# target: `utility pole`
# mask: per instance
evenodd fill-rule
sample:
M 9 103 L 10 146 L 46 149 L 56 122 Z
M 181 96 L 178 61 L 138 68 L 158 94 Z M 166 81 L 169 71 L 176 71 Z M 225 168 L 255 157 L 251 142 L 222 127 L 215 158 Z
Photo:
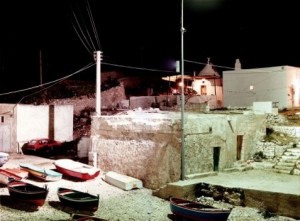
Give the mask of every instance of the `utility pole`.
M 96 51 L 95 53 L 94 51 L 94 56 L 96 63 L 96 114 L 97 116 L 101 116 L 101 53 L 100 51 Z

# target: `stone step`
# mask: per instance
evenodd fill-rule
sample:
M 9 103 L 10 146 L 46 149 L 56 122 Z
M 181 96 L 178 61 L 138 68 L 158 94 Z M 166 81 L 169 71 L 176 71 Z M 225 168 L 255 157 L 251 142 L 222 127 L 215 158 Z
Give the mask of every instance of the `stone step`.
M 296 148 L 298 149 L 294 148 L 289 148 L 291 149 L 287 149 L 284 153 L 284 155 L 292 155 L 300 157 L 300 149 Z
M 282 154 L 281 159 L 286 160 L 296 160 L 300 157 L 297 156 L 291 155 L 283 155 Z
M 274 168 L 274 169 L 283 170 L 287 170 L 291 171 L 294 167 L 286 166 L 275 165 Z
M 283 158 L 279 159 L 278 164 L 279 162 L 284 163 L 289 163 L 294 164 L 298 161 L 295 159 L 281 159 Z
M 273 171 L 277 173 L 290 174 L 291 172 L 291 170 L 286 170 L 274 169 Z
M 296 166 L 295 165 L 295 162 L 283 162 L 282 161 L 278 162 L 275 166 L 292 167 Z
M 288 148 L 287 151 L 295 153 L 300 155 L 300 148 Z
M 190 174 L 185 176 L 185 179 L 189 180 L 194 179 L 196 179 L 209 176 L 215 176 L 219 173 L 215 171 L 213 172 L 206 172 L 202 173 Z M 237 169 L 234 171 L 238 171 Z M 225 171 L 228 172 L 230 171 Z M 232 170 L 231 172 L 233 172 Z

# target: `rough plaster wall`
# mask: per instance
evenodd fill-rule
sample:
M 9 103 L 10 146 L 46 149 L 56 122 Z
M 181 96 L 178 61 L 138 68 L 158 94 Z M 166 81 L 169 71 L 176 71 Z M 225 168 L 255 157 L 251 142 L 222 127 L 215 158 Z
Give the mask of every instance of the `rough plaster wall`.
M 190 136 L 188 140 L 187 138 L 185 141 L 186 145 L 185 146 L 186 149 L 185 172 L 186 175 L 190 175 L 200 173 L 206 172 L 213 171 L 213 147 L 216 145 L 217 146 L 221 147 L 221 158 L 223 158 L 224 141 L 220 140 L 217 136 L 211 135 L 201 135 L 195 136 L 197 135 L 193 136 Z M 221 165 L 221 167 L 225 167 L 223 166 Z
M 180 179 L 180 146 L 179 121 L 155 119 L 150 120 L 141 118 L 137 119 L 125 117 L 103 117 L 99 119 L 93 118 L 92 125 L 92 149 L 98 153 L 98 165 L 102 170 L 107 171 L 111 170 L 140 179 L 143 181 L 145 187 L 156 189 L 167 183 L 176 181 Z M 97 124 L 102 125 L 97 129 Z
M 101 92 L 101 107 L 103 108 L 107 108 L 109 109 L 114 108 L 118 105 L 120 105 L 121 101 L 126 99 L 125 90 L 123 85 L 121 82 L 120 86 L 115 87 L 105 91 Z
M 146 187 L 156 189 L 168 183 L 180 180 L 181 172 L 181 120 L 179 111 L 174 114 L 162 112 L 157 114 L 152 114 L 141 111 L 133 114 L 114 116 L 103 116 L 99 118 L 94 116 L 92 119 L 92 150 L 98 153 L 98 166 L 105 171 L 110 171 L 110 170 L 141 179 Z M 236 114 L 238 115 L 230 115 L 230 119 L 227 114 L 210 114 L 186 113 L 184 130 L 185 138 L 184 142 L 185 154 L 185 175 L 190 175 L 205 172 L 209 172 L 213 170 L 213 147 L 220 147 L 220 151 L 219 170 L 232 167 L 236 159 L 236 152 L 237 134 L 244 134 L 243 153 L 245 159 L 251 153 L 255 151 L 255 140 L 258 140 L 264 130 L 263 125 L 263 116 Z
M 185 161 L 185 175 L 190 175 L 204 172 L 213 171 L 213 147 L 221 147 L 220 159 L 224 157 L 225 145 L 224 139 L 221 139 L 219 130 L 224 134 L 224 128 L 222 125 L 222 116 L 205 115 L 197 114 L 191 114 L 191 113 L 186 116 L 185 131 L 185 154 L 186 152 Z M 220 160 L 220 167 L 223 168 L 225 164 L 225 160 Z
M 256 143 L 261 140 L 262 137 L 266 135 L 266 116 L 264 115 L 256 115 L 253 114 L 249 115 L 243 115 L 237 118 L 236 117 L 237 130 L 237 134 L 244 135 L 243 139 L 242 153 L 241 160 L 247 161 L 245 160 L 251 159 L 256 151 Z

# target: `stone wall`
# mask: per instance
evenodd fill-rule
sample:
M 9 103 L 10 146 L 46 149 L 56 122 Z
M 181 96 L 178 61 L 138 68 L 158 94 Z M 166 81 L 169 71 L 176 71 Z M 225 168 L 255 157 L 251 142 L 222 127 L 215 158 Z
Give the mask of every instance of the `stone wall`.
M 300 127 L 292 126 L 272 126 L 272 129 L 277 132 L 283 133 L 289 136 L 294 137 L 300 137 Z
M 109 109 L 116 108 L 117 105 L 121 105 L 122 101 L 126 99 L 125 91 L 123 86 L 121 83 L 121 85 L 102 92 L 101 93 L 101 105 L 102 109 Z M 58 105 L 73 105 L 74 107 L 74 114 L 79 116 L 81 111 L 87 108 L 90 108 L 95 109 L 96 105 L 96 101 L 94 97 L 83 96 L 79 98 L 59 99 L 54 99 L 50 101 L 49 100 L 49 104 Z
M 177 118 L 172 119 L 168 118 L 162 119 L 158 118 L 152 114 L 146 114 L 142 112 L 134 115 L 135 117 L 123 115 L 117 116 L 104 116 L 99 118 L 93 117 L 92 124 L 92 149 L 98 153 L 98 166 L 105 171 L 113 171 L 137 178 L 143 181 L 144 186 L 154 189 L 160 187 L 160 185 L 180 180 L 180 120 Z
M 185 177 L 194 176 L 200 173 L 210 172 L 216 170 L 221 171 L 233 167 L 237 153 L 237 135 L 243 135 L 243 140 L 241 156 L 245 160 L 249 159 L 255 151 L 255 142 L 261 138 L 265 130 L 264 116 L 236 114 L 231 115 L 225 114 L 210 114 L 188 113 L 184 113 L 184 144 L 181 143 L 182 132 L 181 127 L 181 117 L 180 112 L 175 112 L 159 111 L 155 112 L 139 111 L 129 111 L 125 114 L 109 116 L 92 117 L 91 146 L 91 151 L 97 152 L 98 156 L 98 164 L 101 169 L 105 171 L 113 171 L 137 178 L 143 181 L 144 186 L 151 189 L 157 189 L 171 182 L 175 182 L 181 179 L 182 173 Z M 213 148 L 219 148 L 220 152 L 217 158 L 217 163 Z M 182 146 L 184 149 L 184 164 L 182 168 L 181 162 Z M 180 172 L 183 167 L 184 171 Z
M 290 145 L 282 145 L 280 146 L 272 142 L 266 142 L 258 141 L 256 147 L 256 152 L 262 152 L 267 159 L 272 159 L 277 158 L 282 156 L 282 155 L 289 146 Z

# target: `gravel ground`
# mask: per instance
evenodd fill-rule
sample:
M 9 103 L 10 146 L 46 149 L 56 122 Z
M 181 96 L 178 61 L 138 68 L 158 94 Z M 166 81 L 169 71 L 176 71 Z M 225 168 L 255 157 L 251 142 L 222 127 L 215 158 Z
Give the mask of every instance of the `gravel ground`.
M 0 221 L 14 221 L 18 220 L 27 221 L 54 221 L 71 220 L 71 213 L 77 213 L 93 215 L 100 218 L 111 221 L 170 221 L 167 214 L 171 214 L 169 201 L 153 196 L 151 190 L 145 188 L 126 191 L 113 186 L 105 182 L 102 178 L 104 175 L 103 173 L 94 180 L 83 181 L 73 180 L 65 176 L 62 180 L 53 182 L 42 182 L 32 179 L 26 179 L 26 181 L 40 186 L 48 185 L 49 189 L 49 193 L 47 197 L 46 202 L 43 206 L 37 209 L 29 205 L 20 202 L 10 197 L 7 189 L 5 185 L 0 186 Z M 100 201 L 98 210 L 93 214 L 86 211 L 76 211 L 69 207 L 66 207 L 61 204 L 56 193 L 58 187 L 66 187 L 88 192 L 92 194 L 100 194 Z M 264 218 L 260 212 L 256 209 L 244 207 L 235 207 L 229 216 L 228 221 L 261 221 L 265 220 L 274 221 L 290 221 L 295 219 L 284 217 L 278 217 Z M 21 158 L 8 161 L 3 167 L 12 167 L 12 165 L 19 165 L 16 163 L 28 162 L 28 159 Z M 44 162 L 39 162 L 49 167 L 53 165 L 49 159 L 48 164 Z M 39 163 L 38 158 L 34 163 Z

